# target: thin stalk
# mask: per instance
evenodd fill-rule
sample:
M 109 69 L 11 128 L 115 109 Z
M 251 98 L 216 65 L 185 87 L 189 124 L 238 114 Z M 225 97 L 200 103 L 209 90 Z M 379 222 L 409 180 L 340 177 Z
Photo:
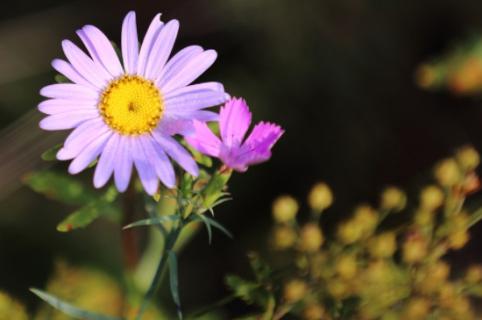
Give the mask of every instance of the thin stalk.
M 181 231 L 183 225 L 181 224 L 168 234 L 166 241 L 165 247 L 152 281 L 150 286 L 144 297 L 142 304 L 135 320 L 141 320 L 143 315 L 147 308 L 154 294 L 157 290 L 159 286 L 162 279 L 162 275 L 166 265 L 168 256 L 170 251 L 173 250 L 175 244 L 178 238 Z
M 138 234 L 134 228 L 131 229 L 123 230 L 121 234 L 122 242 L 123 261 L 126 271 L 133 271 L 137 265 L 140 257 L 139 248 L 138 244 L 139 244 Z M 123 208 L 122 225 L 127 225 L 135 220 L 135 213 L 136 193 L 132 182 L 123 198 Z

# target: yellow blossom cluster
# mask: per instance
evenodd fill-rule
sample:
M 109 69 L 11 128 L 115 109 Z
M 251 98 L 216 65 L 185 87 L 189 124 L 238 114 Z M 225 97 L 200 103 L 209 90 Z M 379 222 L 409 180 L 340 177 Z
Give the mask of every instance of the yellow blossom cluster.
M 323 231 L 321 222 L 322 212 L 332 205 L 334 197 L 329 187 L 323 183 L 316 184 L 309 193 L 308 204 L 312 213 L 308 220 L 298 218 L 300 205 L 293 197 L 285 195 L 275 200 L 273 207 L 274 226 L 270 241 L 273 249 L 283 253 L 284 261 L 293 261 L 293 267 L 281 278 L 282 290 L 276 314 L 290 314 L 303 319 L 353 319 L 409 320 L 425 319 L 464 320 L 478 319 L 474 305 L 482 295 L 482 265 L 468 265 L 466 271 L 456 272 L 451 266 L 447 253 L 463 248 L 470 239 L 469 228 L 482 218 L 482 209 L 477 210 L 467 209 L 468 196 L 479 190 L 478 178 L 475 171 L 479 163 L 479 155 L 470 145 L 459 149 L 453 157 L 445 159 L 435 165 L 433 173 L 434 181 L 420 188 L 418 198 L 411 201 L 401 189 L 391 186 L 382 191 L 379 203 L 375 206 L 364 204 L 357 206 L 349 217 L 341 222 L 332 230 Z

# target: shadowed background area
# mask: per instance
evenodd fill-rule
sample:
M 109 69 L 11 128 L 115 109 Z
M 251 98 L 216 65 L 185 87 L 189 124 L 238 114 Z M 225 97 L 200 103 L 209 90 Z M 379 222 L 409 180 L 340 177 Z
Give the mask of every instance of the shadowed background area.
M 210 247 L 203 229 L 180 256 L 180 288 L 182 299 L 187 309 L 194 309 L 222 298 L 227 293 L 222 279 L 227 272 L 247 273 L 245 253 L 252 249 L 263 250 L 270 224 L 270 205 L 273 198 L 282 193 L 290 193 L 303 200 L 312 183 L 325 179 L 332 187 L 336 197 L 336 205 L 327 212 L 327 225 L 342 218 L 360 201 L 376 201 L 380 190 L 386 185 L 394 184 L 414 190 L 435 161 L 450 154 L 459 145 L 470 143 L 480 150 L 482 146 L 482 103 L 479 98 L 461 98 L 442 92 L 426 92 L 415 86 L 414 73 L 417 65 L 451 47 L 453 43 L 482 30 L 482 2 L 476 0 L 407 2 L 400 0 L 382 2 L 354 0 L 332 1 L 307 0 L 300 2 L 272 0 L 158 1 L 45 1 L 16 1 L 0 14 L 0 286 L 33 307 L 37 301 L 26 291 L 29 286 L 43 286 L 57 257 L 63 257 L 75 263 L 94 264 L 114 273 L 119 273 L 120 250 L 118 226 L 99 221 L 86 229 L 68 234 L 57 233 L 54 226 L 73 209 L 49 201 L 22 186 L 20 178 L 31 170 L 48 166 L 40 158 L 40 154 L 61 139 L 63 134 L 42 133 L 37 125 L 40 115 L 36 110 L 39 88 L 53 81 L 54 73 L 49 64 L 54 57 L 62 57 L 60 40 L 75 37 L 75 30 L 85 24 L 95 24 L 119 44 L 121 20 L 129 9 L 136 9 L 140 33 L 144 32 L 150 20 L 158 12 L 162 12 L 164 20 L 176 18 L 182 23 L 176 50 L 193 43 L 218 50 L 219 57 L 215 65 L 201 79 L 220 80 L 232 95 L 245 97 L 253 111 L 255 121 L 268 120 L 280 123 L 287 132 L 274 150 L 272 160 L 233 178 L 230 189 L 235 199 L 217 209 L 216 215 L 235 235 L 235 240 L 227 240 L 216 234 Z M 474 241 L 456 257 L 476 263 L 480 247 Z M 242 310 L 242 305 L 232 304 L 229 312 L 236 314 Z M 90 184 L 92 170 L 79 176 Z M 472 232 L 473 239 L 481 236 L 480 227 Z M 65 164 L 55 164 L 61 170 L 65 170 Z

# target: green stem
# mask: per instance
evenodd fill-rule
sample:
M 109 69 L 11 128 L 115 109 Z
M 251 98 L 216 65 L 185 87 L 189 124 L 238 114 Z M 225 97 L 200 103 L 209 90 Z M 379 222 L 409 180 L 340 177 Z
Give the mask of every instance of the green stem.
M 159 286 L 162 279 L 162 275 L 166 265 L 169 254 L 172 251 L 181 231 L 183 225 L 181 224 L 176 227 L 168 234 L 163 254 L 160 259 L 158 266 L 150 286 L 144 297 L 141 307 L 137 315 L 136 320 L 141 320 L 143 315 L 147 308 L 154 294 L 157 290 Z

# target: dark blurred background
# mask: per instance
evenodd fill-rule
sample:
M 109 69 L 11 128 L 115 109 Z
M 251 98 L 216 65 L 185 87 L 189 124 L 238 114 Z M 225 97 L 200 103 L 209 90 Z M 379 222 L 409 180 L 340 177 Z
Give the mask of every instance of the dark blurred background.
M 50 201 L 22 186 L 20 179 L 27 171 L 46 167 L 38 155 L 56 142 L 58 136 L 41 132 L 36 125 L 40 117 L 35 107 L 41 99 L 38 92 L 41 87 L 52 82 L 54 74 L 49 61 L 61 56 L 60 40 L 75 37 L 75 30 L 85 24 L 95 24 L 119 43 L 121 22 L 128 10 L 135 9 L 141 34 L 157 12 L 162 12 L 164 20 L 176 18 L 182 23 L 176 49 L 193 43 L 218 50 L 219 56 L 216 65 L 202 78 L 222 81 L 232 95 L 245 97 L 253 110 L 255 121 L 268 120 L 280 123 L 287 131 L 276 147 L 271 162 L 252 168 L 244 175 L 235 175 L 229 188 L 235 199 L 217 209 L 217 217 L 236 235 L 233 241 L 216 234 L 212 245 L 208 246 L 205 231 L 200 232 L 183 252 L 180 259 L 181 296 L 187 309 L 191 310 L 222 298 L 227 293 L 222 278 L 228 273 L 247 274 L 246 251 L 263 250 L 270 225 L 270 205 L 273 197 L 288 192 L 303 201 L 312 183 L 325 179 L 332 187 L 336 197 L 336 205 L 327 212 L 327 225 L 344 217 L 360 201 L 375 202 L 383 186 L 395 184 L 414 191 L 437 160 L 448 155 L 458 146 L 469 143 L 480 150 L 482 146 L 482 101 L 476 97 L 458 97 L 446 92 L 426 92 L 417 87 L 413 75 L 418 64 L 445 51 L 455 42 L 482 31 L 482 2 L 478 0 L 431 1 L 317 0 L 290 1 L 285 0 L 87 1 L 45 0 L 11 2 L 0 13 L 0 286 L 33 307 L 36 301 L 27 291 L 28 286 L 44 286 L 57 256 L 72 262 L 95 265 L 114 273 L 119 272 L 120 256 L 118 226 L 99 221 L 86 229 L 68 234 L 57 233 L 55 225 L 73 209 Z M 456 258 L 476 262 L 479 248 L 475 240 Z M 229 310 L 234 314 L 242 309 L 234 303 Z M 476 228 L 471 237 L 481 237 L 481 228 Z M 92 171 L 80 176 L 90 183 Z M 58 170 L 65 170 L 65 164 L 57 164 Z

